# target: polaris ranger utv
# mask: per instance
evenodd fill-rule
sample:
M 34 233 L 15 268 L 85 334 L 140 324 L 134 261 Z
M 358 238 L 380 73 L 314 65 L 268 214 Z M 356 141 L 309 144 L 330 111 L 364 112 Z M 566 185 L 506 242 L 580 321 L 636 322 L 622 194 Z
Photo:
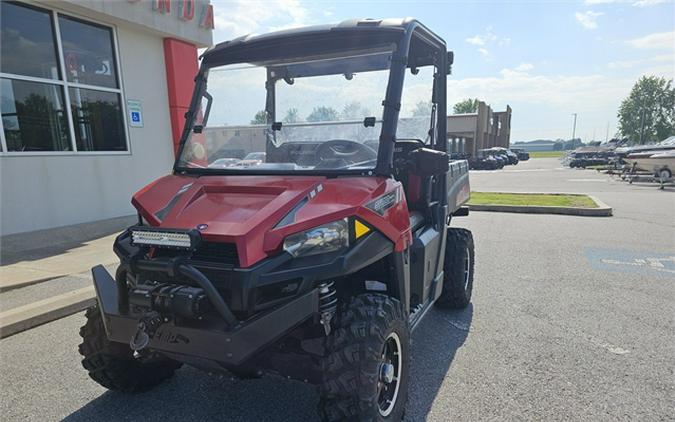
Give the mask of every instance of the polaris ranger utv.
M 449 227 L 452 217 L 469 213 L 463 205 L 469 198 L 468 164 L 463 160 L 450 160 L 446 152 L 446 78 L 454 57 L 441 38 L 414 19 L 351 20 L 332 26 L 318 26 L 234 39 L 204 52 L 173 173 L 151 183 L 133 196 L 132 203 L 138 211 L 138 223 L 117 236 L 113 247 L 121 263 L 113 278 L 101 265 L 92 269 L 98 305 L 88 310 L 79 350 L 91 378 L 107 388 L 132 393 L 150 389 L 168 378 L 184 363 L 208 370 L 226 370 L 241 376 L 281 375 L 318 385 L 321 417 L 327 420 L 401 420 L 408 395 L 411 332 L 433 305 L 459 309 L 469 304 L 473 285 L 474 247 L 470 231 Z M 244 166 L 221 159 L 260 152 Z

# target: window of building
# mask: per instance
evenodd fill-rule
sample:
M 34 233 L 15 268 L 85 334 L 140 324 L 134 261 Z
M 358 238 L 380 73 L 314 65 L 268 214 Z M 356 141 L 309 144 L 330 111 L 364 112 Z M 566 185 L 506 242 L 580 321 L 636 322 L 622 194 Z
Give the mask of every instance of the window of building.
M 0 6 L 0 109 L 2 117 L 0 125 L 0 152 L 124 152 L 128 150 L 127 145 L 122 94 L 118 75 L 113 30 L 108 27 L 16 2 L 1 1 Z

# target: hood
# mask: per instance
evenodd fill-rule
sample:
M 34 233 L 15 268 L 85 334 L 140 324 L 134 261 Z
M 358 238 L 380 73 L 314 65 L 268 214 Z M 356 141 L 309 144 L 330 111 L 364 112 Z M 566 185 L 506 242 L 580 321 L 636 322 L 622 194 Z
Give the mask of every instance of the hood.
M 328 179 L 322 176 L 193 176 L 170 175 L 157 180 L 144 188 L 133 197 L 132 203 L 150 225 L 157 227 L 185 229 L 198 229 L 205 241 L 236 243 L 240 266 L 246 267 L 279 251 L 284 237 L 289 234 L 352 215 L 373 199 L 391 188 L 389 179 L 370 177 L 356 177 Z

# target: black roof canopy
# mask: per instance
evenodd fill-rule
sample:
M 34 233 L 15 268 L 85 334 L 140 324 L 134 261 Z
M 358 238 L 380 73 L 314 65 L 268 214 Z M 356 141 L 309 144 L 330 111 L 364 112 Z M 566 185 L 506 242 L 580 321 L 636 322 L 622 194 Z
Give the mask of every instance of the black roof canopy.
M 254 63 L 258 64 L 277 63 L 302 59 L 339 57 L 347 52 L 380 50 L 389 47 L 393 49 L 408 37 L 410 46 L 408 52 L 396 52 L 407 58 L 407 67 L 419 67 L 432 64 L 440 46 L 444 49 L 446 42 L 413 18 L 376 20 L 372 19 L 349 20 L 333 25 L 312 26 L 273 32 L 262 35 L 248 35 L 218 44 L 205 52 L 202 56 L 202 65 L 210 67 L 239 63 Z

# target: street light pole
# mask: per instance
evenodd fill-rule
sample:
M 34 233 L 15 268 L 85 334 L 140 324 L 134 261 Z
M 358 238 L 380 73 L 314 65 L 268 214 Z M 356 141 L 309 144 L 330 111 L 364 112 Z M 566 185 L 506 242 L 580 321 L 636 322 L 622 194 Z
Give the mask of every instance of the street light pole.
M 577 117 L 577 113 L 572 113 L 572 114 L 574 117 L 573 127 L 572 140 L 572 144 L 574 144 L 575 135 L 576 127 Z M 564 143 L 563 146 L 564 148 Z

